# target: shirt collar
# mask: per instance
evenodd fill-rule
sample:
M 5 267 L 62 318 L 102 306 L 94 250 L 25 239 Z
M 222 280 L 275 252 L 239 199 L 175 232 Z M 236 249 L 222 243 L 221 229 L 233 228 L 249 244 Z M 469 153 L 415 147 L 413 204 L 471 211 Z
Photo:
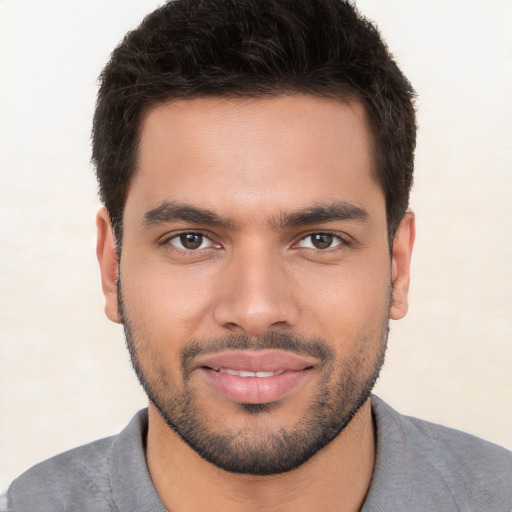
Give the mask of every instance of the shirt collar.
M 147 467 L 145 455 L 145 449 L 148 420 L 147 409 L 143 409 L 136 414 L 124 430 L 115 438 L 110 451 L 109 470 L 109 476 L 115 503 L 118 509 L 123 512 L 167 512 L 154 486 Z

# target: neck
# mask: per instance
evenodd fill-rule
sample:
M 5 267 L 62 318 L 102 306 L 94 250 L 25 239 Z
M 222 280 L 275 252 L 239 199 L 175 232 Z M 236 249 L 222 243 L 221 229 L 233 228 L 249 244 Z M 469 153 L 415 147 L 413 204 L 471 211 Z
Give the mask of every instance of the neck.
M 369 399 L 344 431 L 338 437 L 299 468 L 279 475 L 259 476 L 233 474 L 220 469 L 202 459 L 167 426 L 155 408 L 150 403 L 147 448 L 147 461 L 149 470 L 158 494 L 168 510 L 174 512 L 188 512 L 203 510 L 228 512 L 233 511 L 303 512 L 317 510 L 337 512 L 353 512 L 361 509 L 372 477 L 375 454 L 374 432 Z

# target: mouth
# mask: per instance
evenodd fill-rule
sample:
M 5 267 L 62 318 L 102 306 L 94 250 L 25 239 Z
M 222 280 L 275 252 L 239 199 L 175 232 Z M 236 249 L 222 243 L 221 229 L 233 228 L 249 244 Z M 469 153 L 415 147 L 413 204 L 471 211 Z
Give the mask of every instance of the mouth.
M 313 358 L 278 350 L 266 350 L 264 351 L 229 351 L 198 358 L 196 366 L 197 371 L 208 387 L 225 399 L 239 403 L 252 404 L 264 404 L 278 401 L 297 391 L 300 386 L 312 373 L 319 362 Z
M 230 375 L 238 376 L 244 378 L 253 378 L 272 377 L 276 375 L 280 375 L 287 370 L 274 371 L 276 372 L 268 371 L 257 371 L 237 370 L 229 368 L 222 368 L 216 369 L 206 367 L 211 370 L 222 373 L 226 373 Z

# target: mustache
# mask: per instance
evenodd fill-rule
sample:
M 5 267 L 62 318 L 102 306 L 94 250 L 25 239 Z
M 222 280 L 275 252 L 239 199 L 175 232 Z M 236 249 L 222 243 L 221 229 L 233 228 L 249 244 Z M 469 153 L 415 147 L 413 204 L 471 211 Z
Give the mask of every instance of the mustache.
M 242 334 L 232 334 L 224 337 L 209 339 L 193 340 L 180 350 L 181 367 L 185 377 L 191 372 L 195 358 L 200 355 L 209 354 L 232 350 L 241 351 L 259 351 L 272 349 L 288 351 L 303 355 L 311 356 L 319 360 L 322 366 L 335 358 L 334 352 L 322 338 L 311 338 L 292 333 L 270 332 L 262 337 L 254 337 Z

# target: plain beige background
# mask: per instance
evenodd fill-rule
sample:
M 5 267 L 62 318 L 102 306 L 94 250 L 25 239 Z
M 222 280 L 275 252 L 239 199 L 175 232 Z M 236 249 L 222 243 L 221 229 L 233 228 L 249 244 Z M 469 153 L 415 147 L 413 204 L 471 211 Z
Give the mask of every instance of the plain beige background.
M 121 36 L 159 3 L 148 0 L 0 0 L 0 246 L 0 489 L 25 468 L 60 451 L 119 431 L 146 401 L 129 366 L 121 328 L 109 323 L 103 314 L 103 301 L 95 255 L 96 184 L 89 161 L 89 133 L 95 97 L 97 75 Z M 400 411 L 460 428 L 512 448 L 512 315 L 512 199 L 512 0 L 358 0 L 359 9 L 378 24 L 400 64 L 417 89 L 420 129 L 412 206 L 417 213 L 418 233 L 414 260 L 410 315 L 392 325 L 387 362 L 376 391 Z

